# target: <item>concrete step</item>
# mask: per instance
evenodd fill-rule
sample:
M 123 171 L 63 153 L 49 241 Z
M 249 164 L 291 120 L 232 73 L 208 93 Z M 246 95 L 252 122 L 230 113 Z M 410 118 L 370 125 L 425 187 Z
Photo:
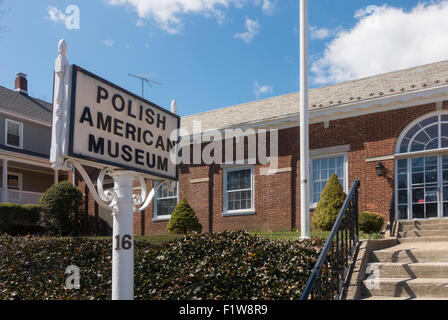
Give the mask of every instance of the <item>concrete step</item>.
M 415 279 L 407 278 L 379 278 L 374 281 L 364 280 L 361 289 L 361 296 L 404 297 L 412 298 L 421 297 L 427 297 L 448 298 L 448 278 L 430 278 L 432 279 L 422 278 Z
M 448 220 L 442 220 L 444 221 L 436 224 L 428 224 L 418 225 L 412 224 L 406 225 L 402 225 L 399 227 L 399 231 L 412 231 L 416 230 L 420 231 L 433 230 L 448 230 Z
M 396 249 L 392 248 L 384 250 L 377 250 L 372 252 L 370 256 L 370 262 L 381 262 L 385 263 L 389 262 L 396 263 L 414 263 L 437 262 L 448 262 L 448 247 L 443 247 L 438 243 L 430 243 L 435 245 L 433 248 L 412 248 L 412 246 L 404 247 L 403 244 L 400 248 L 398 245 Z M 418 243 L 420 246 L 427 243 Z
M 441 224 L 448 223 L 448 218 L 443 218 L 445 219 L 427 219 L 417 220 L 403 221 L 399 221 L 399 224 L 402 226 L 410 226 L 408 225 L 419 226 L 428 225 Z
M 444 298 L 438 297 L 419 297 L 415 298 L 405 297 L 395 297 L 377 296 L 369 296 L 365 297 L 361 297 L 357 299 L 360 300 L 369 300 L 373 301 L 378 300 L 448 300 L 448 297 Z
M 448 230 L 414 230 L 412 231 L 403 231 L 398 233 L 398 238 L 421 237 L 425 237 L 440 236 L 448 236 Z
M 369 271 L 368 277 L 372 278 L 373 277 L 402 278 L 448 278 L 448 262 L 434 262 L 412 263 L 396 263 L 389 262 L 385 263 L 371 263 L 367 264 L 367 271 Z
M 426 236 L 424 237 L 414 237 L 398 238 L 398 242 L 401 244 L 402 243 L 407 243 L 426 242 L 440 242 L 444 241 L 444 242 L 448 241 L 448 236 Z

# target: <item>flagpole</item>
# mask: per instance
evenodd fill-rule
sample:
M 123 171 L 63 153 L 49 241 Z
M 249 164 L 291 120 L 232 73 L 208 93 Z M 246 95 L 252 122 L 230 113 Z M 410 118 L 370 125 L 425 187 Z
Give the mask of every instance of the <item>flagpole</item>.
M 309 137 L 308 101 L 308 0 L 300 0 L 300 186 L 301 204 L 300 208 L 301 214 L 301 238 L 309 238 L 310 234 L 309 193 Z

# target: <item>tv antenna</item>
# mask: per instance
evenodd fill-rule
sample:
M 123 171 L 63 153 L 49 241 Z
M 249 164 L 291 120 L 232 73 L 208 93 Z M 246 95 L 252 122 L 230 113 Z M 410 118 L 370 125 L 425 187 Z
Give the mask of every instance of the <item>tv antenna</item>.
M 150 88 L 154 87 L 152 85 L 152 83 L 160 85 L 162 85 L 162 84 L 156 81 L 152 80 L 151 75 L 149 76 L 140 76 L 132 74 L 127 74 L 130 76 L 139 79 L 141 82 L 142 93 L 141 96 L 143 100 L 144 98 L 144 83 L 148 83 L 147 84 Z

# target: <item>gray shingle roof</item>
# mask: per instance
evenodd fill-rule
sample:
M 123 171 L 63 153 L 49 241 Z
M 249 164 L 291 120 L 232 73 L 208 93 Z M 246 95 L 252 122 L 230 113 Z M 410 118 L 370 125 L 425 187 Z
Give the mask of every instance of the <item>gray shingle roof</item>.
M 309 93 L 309 109 L 313 110 L 341 105 L 353 102 L 365 101 L 371 99 L 399 94 L 448 84 L 448 60 L 403 70 L 396 71 L 356 80 L 319 88 L 311 89 Z M 193 115 L 182 117 L 180 126 L 192 133 L 193 121 L 201 121 L 202 130 L 219 129 L 235 125 L 293 115 L 298 115 L 299 105 L 299 92 L 252 102 Z
M 38 99 L 19 93 L 1 86 L 0 87 L 0 108 L 3 109 L 39 120 L 47 122 L 52 122 L 52 105 L 48 103 Z

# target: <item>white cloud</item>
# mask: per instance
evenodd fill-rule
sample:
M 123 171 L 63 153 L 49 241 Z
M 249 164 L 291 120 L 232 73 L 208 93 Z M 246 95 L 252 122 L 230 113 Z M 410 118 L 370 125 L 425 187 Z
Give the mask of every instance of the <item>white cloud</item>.
M 246 32 L 240 33 L 235 34 L 234 37 L 238 39 L 240 39 L 247 43 L 250 43 L 257 34 L 258 34 L 261 27 L 258 21 L 250 20 L 252 19 L 247 18 L 246 21 Z
M 189 14 L 200 14 L 209 17 L 215 18 L 220 23 L 224 21 L 228 8 L 232 6 L 236 8 L 241 8 L 247 3 L 252 3 L 257 6 L 260 6 L 264 14 L 274 14 L 275 8 L 276 0 L 106 0 L 107 4 L 118 6 L 126 6 L 131 8 L 137 12 L 139 19 L 136 26 L 143 26 L 144 19 L 151 20 L 157 23 L 161 29 L 173 34 L 180 33 L 183 23 L 182 16 Z
M 257 82 L 255 82 L 254 85 L 255 86 L 254 93 L 257 98 L 261 97 L 263 95 L 273 94 L 273 89 L 271 86 L 267 85 L 261 85 Z
M 224 16 L 224 10 L 232 4 L 242 5 L 242 0 L 105 0 L 111 5 L 124 5 L 129 6 L 136 11 L 140 19 L 152 19 L 164 30 L 170 33 L 179 33 L 182 26 L 182 21 L 179 15 L 190 14 L 202 14 L 206 16 L 212 16 L 220 20 L 222 20 Z
M 101 43 L 106 46 L 111 47 L 113 47 L 115 43 L 114 40 L 108 39 L 110 40 L 102 40 Z
M 266 15 L 270 15 L 274 14 L 276 7 L 276 1 L 268 0 L 256 0 L 255 3 L 257 5 L 261 5 L 261 8 L 264 14 Z
M 48 16 L 45 18 L 55 23 L 61 23 L 65 24 L 68 18 L 64 13 L 57 8 L 52 6 L 49 6 L 48 9 Z
M 438 3 L 420 4 L 409 11 L 385 5 L 378 10 L 365 15 L 357 14 L 360 20 L 351 30 L 341 30 L 332 41 L 328 43 L 323 56 L 312 63 L 313 82 L 317 84 L 325 84 L 345 81 L 429 63 L 448 59 L 448 41 L 446 41 L 446 30 L 448 30 L 448 1 L 444 0 Z M 364 13 L 368 12 L 364 8 Z
M 145 25 L 145 24 L 144 20 L 140 19 L 138 19 L 137 23 L 136 21 L 136 26 L 139 27 L 144 27 Z
M 317 39 L 321 40 L 330 37 L 330 30 L 326 28 L 319 28 L 315 26 L 311 26 L 310 29 L 310 35 L 311 39 Z
M 375 5 L 370 5 L 365 8 L 362 8 L 356 11 L 354 17 L 355 18 L 359 19 L 371 14 L 375 14 L 380 13 L 381 9 L 381 8 Z

